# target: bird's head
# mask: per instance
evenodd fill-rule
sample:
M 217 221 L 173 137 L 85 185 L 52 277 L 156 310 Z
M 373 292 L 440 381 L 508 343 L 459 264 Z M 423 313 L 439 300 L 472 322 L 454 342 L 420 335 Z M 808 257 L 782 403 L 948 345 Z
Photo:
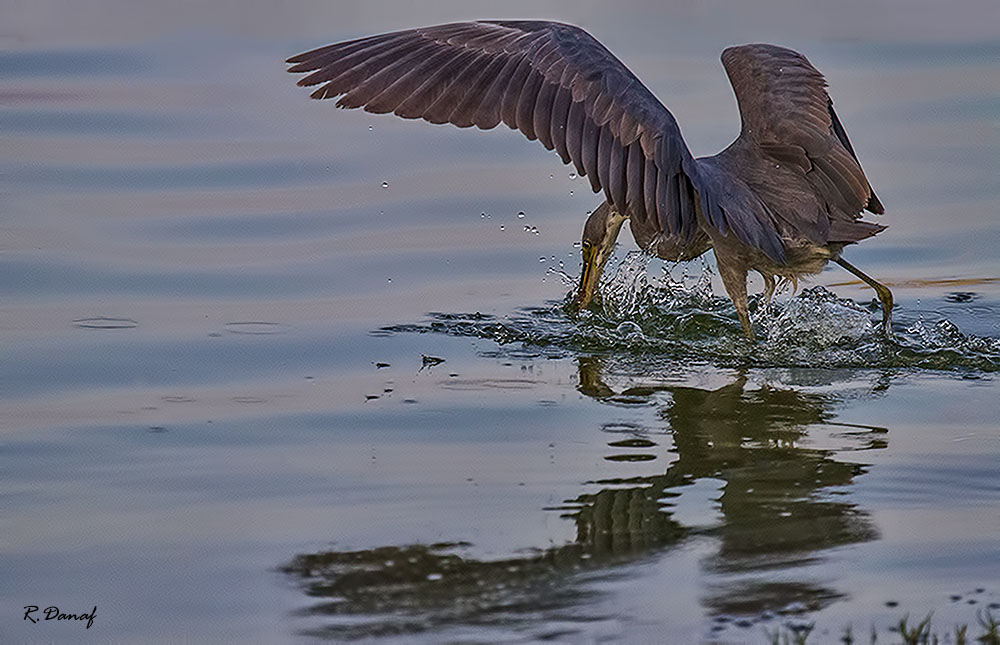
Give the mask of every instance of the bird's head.
M 576 309 L 584 309 L 593 299 L 604 267 L 614 248 L 621 227 L 625 219 L 605 203 L 591 214 L 584 226 L 581 244 L 582 259 L 583 265 L 579 288 L 575 298 Z

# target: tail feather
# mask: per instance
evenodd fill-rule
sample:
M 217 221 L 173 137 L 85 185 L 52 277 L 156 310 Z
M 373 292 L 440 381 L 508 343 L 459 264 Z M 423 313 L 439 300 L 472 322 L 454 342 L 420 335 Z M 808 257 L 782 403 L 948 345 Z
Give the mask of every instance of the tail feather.
M 879 233 L 888 227 L 863 220 L 846 221 L 842 219 L 835 219 L 831 222 L 828 237 L 830 243 L 854 243 L 873 236 Z

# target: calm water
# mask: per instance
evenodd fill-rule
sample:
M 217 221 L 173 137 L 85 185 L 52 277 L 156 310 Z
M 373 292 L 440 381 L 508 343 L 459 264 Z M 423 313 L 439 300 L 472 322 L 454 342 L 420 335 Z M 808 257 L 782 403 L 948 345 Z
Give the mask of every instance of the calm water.
M 815 623 L 815 642 L 834 641 L 848 624 L 860 635 L 931 611 L 942 632 L 1000 601 L 1000 75 L 1000 12 L 993 1 L 927 7 L 903 1 L 858 5 L 754 3 L 754 9 L 699 3 L 613 8 L 595 3 L 439 3 L 422 10 L 385 3 L 211 3 L 169 8 L 164 3 L 0 3 L 0 446 L 0 636 L 3 640 L 256 641 L 388 637 L 438 641 L 558 640 L 761 641 L 766 629 Z M 584 25 L 608 44 L 673 110 L 695 154 L 715 153 L 737 135 L 738 117 L 717 53 L 734 42 L 771 41 L 802 49 L 829 78 L 834 99 L 870 179 L 887 207 L 888 231 L 847 252 L 852 262 L 893 286 L 898 301 L 893 341 L 876 334 L 873 296 L 836 267 L 754 318 L 765 340 L 747 345 L 709 264 L 669 267 L 635 257 L 627 233 L 605 289 L 605 310 L 573 321 L 560 308 L 579 263 L 575 246 L 586 212 L 600 201 L 551 154 L 505 130 L 480 133 L 337 110 L 330 102 L 312 102 L 284 71 L 284 57 L 337 39 L 473 17 L 549 17 Z M 22 621 L 23 605 L 98 612 L 93 625 Z

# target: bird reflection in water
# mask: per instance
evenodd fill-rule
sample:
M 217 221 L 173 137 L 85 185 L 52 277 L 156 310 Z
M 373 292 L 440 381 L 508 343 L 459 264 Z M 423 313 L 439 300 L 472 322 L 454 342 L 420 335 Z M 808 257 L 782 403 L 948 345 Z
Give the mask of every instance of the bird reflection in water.
M 316 602 L 303 613 L 325 619 L 319 632 L 354 637 L 407 633 L 459 625 L 511 625 L 566 615 L 565 609 L 586 606 L 596 592 L 586 580 L 701 535 L 715 540 L 717 551 L 703 560 L 704 577 L 701 601 L 710 615 L 750 617 L 818 610 L 845 594 L 804 567 L 821 560 L 825 550 L 875 539 L 879 535 L 867 514 L 848 499 L 844 490 L 866 471 L 863 465 L 836 460 L 839 451 L 884 449 L 886 429 L 836 423 L 832 409 L 842 401 L 837 396 L 764 386 L 748 391 L 746 375 L 716 390 L 677 386 L 632 387 L 617 393 L 603 381 L 600 358 L 579 358 L 579 392 L 612 405 L 643 403 L 663 406 L 657 413 L 669 429 L 676 457 L 663 474 L 586 482 L 598 492 L 582 494 L 554 509 L 576 524 L 577 538 L 571 543 L 498 560 L 481 560 L 462 553 L 471 545 L 462 542 L 389 546 L 357 551 L 326 551 L 296 556 L 281 568 Z M 674 502 L 692 484 L 711 479 L 720 484 L 721 493 L 713 503 L 715 515 L 705 526 L 681 523 Z M 617 426 L 609 460 L 628 448 L 638 462 L 655 443 L 637 429 L 624 441 Z M 821 425 L 843 428 L 835 435 L 848 443 L 829 449 L 803 446 L 809 428 Z
M 790 606 L 819 609 L 843 594 L 821 584 L 791 580 L 787 571 L 814 562 L 825 549 L 876 539 L 877 533 L 866 514 L 844 496 L 844 488 L 867 469 L 862 465 L 835 460 L 833 451 L 800 446 L 811 426 L 823 425 L 843 428 L 839 435 L 850 438 L 850 444 L 839 449 L 866 450 L 886 448 L 885 428 L 837 423 L 831 410 L 840 402 L 833 396 L 765 386 L 756 390 L 746 391 L 747 376 L 741 374 L 734 382 L 714 390 L 678 386 L 634 387 L 617 394 L 601 380 L 599 359 L 581 358 L 579 391 L 605 400 L 632 401 L 666 393 L 670 401 L 658 412 L 670 429 L 677 457 L 663 475 L 626 480 L 645 487 L 663 513 L 663 501 L 684 486 L 708 478 L 724 483 L 717 503 L 721 518 L 702 532 L 718 537 L 718 553 L 703 564 L 718 580 L 703 601 L 713 614 L 756 615 Z M 781 583 L 748 574 L 768 570 L 785 570 Z M 640 488 L 628 490 L 604 489 L 593 497 L 635 494 Z M 597 484 L 620 485 L 625 481 L 605 480 Z M 599 507 L 596 498 L 589 507 Z M 605 500 L 604 507 L 616 504 Z

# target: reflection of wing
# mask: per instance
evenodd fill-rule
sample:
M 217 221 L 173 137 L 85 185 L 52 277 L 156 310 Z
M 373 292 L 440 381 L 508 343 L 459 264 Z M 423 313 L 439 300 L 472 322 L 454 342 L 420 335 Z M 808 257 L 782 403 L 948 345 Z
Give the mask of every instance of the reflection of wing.
M 856 241 L 875 233 L 884 227 L 856 221 L 863 209 L 879 214 L 885 211 L 858 162 L 846 133 L 835 112 L 822 75 L 799 53 L 773 45 L 756 44 L 727 48 L 722 55 L 722 61 L 736 94 L 742 121 L 741 143 L 749 146 L 760 156 L 797 169 L 807 182 L 802 188 L 811 190 L 828 216 L 812 224 L 817 229 L 810 238 L 834 241 Z M 792 192 L 796 188 L 783 182 L 775 190 Z M 765 187 L 763 199 L 769 203 Z M 801 228 L 804 222 L 800 220 L 796 224 Z
M 747 242 L 781 258 L 780 241 L 758 223 L 759 214 L 753 214 L 750 221 L 741 213 L 724 213 L 718 201 L 709 196 L 673 116 L 623 64 L 592 36 L 577 27 L 545 21 L 499 21 L 458 23 L 396 32 L 331 45 L 290 58 L 291 72 L 312 72 L 298 82 L 303 86 L 321 85 L 311 96 L 320 99 L 339 96 L 338 106 L 444 123 L 490 129 L 502 122 L 559 153 L 564 163 L 574 163 L 580 175 L 587 175 L 595 192 L 601 189 L 618 211 L 659 231 L 689 239 L 698 227 L 696 190 L 709 221 L 724 232 L 731 227 Z

